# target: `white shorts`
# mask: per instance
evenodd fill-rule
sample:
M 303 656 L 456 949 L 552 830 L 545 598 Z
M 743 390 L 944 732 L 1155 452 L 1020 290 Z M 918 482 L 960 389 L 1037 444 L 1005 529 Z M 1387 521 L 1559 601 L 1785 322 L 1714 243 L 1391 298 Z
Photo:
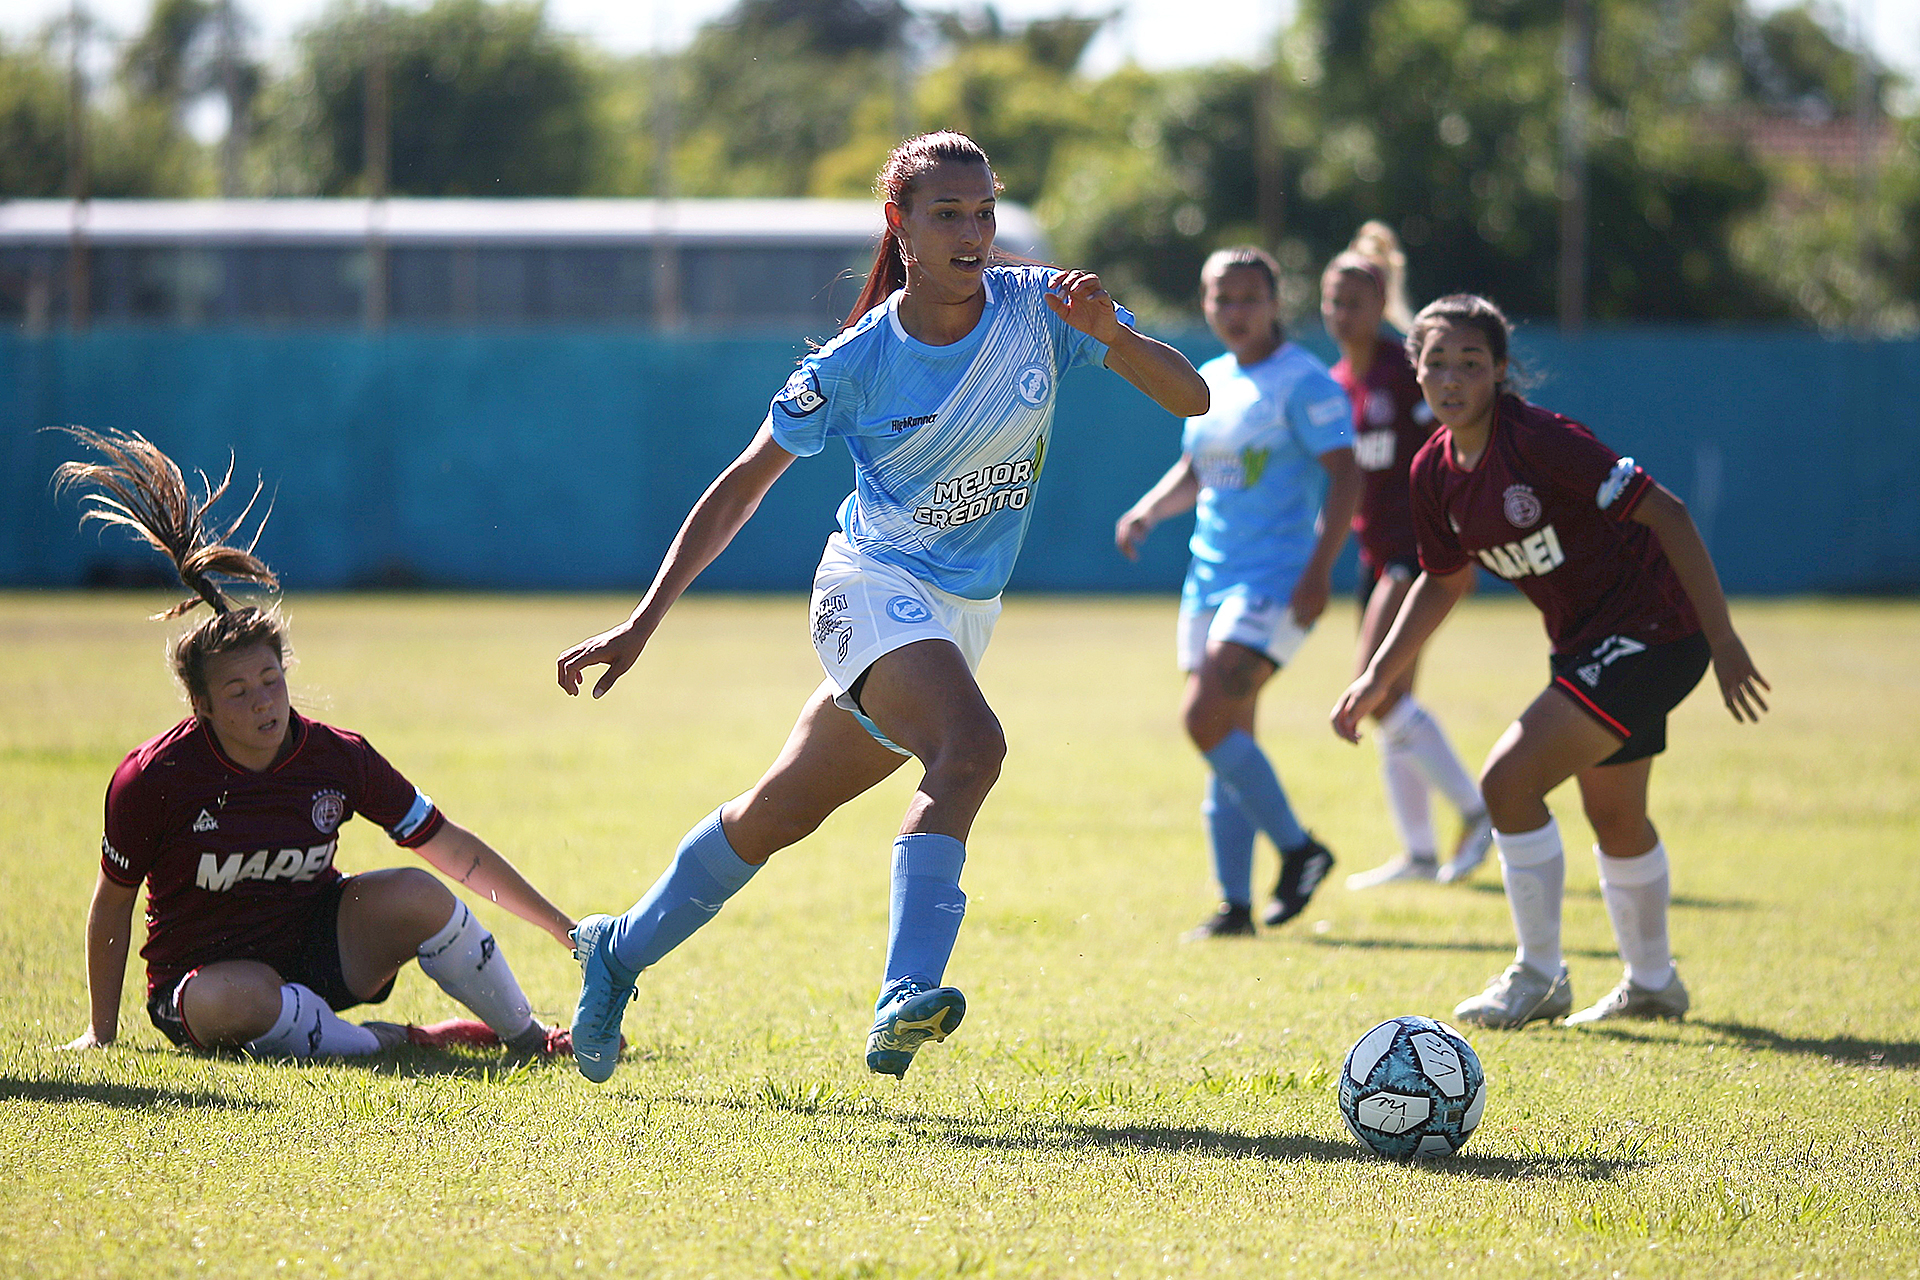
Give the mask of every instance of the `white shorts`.
M 1210 642 L 1231 642 L 1259 652 L 1281 668 L 1295 655 L 1310 632 L 1296 623 L 1288 602 L 1235 591 L 1215 607 L 1181 610 L 1176 639 L 1178 669 L 1187 672 L 1198 670 Z
M 879 658 L 894 650 L 924 640 L 947 640 L 959 649 L 970 671 L 977 671 L 1002 608 L 999 596 L 983 602 L 958 596 L 923 582 L 903 570 L 858 553 L 839 532 L 830 536 L 814 579 L 810 610 L 812 641 L 826 674 L 836 691 L 835 704 L 853 713 L 879 742 L 902 755 L 911 754 L 888 740 L 854 702 L 848 690 Z

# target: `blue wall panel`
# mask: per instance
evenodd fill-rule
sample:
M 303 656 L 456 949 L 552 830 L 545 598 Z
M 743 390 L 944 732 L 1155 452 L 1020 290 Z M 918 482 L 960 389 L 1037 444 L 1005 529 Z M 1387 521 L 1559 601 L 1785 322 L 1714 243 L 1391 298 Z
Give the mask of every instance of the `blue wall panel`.
M 86 335 L 0 336 L 0 585 L 73 585 L 101 562 L 140 563 L 124 536 L 75 533 L 73 502 L 51 500 L 46 480 L 73 444 L 38 427 L 67 422 L 142 431 L 187 465 L 220 470 L 231 448 L 244 475 L 262 474 L 278 496 L 262 551 L 297 591 L 381 582 L 504 588 L 631 588 L 645 584 L 691 502 L 748 440 L 803 345 L 762 339 L 666 340 L 637 334 L 396 331 L 385 335 L 104 329 Z M 1534 398 L 1589 423 L 1605 441 L 1634 456 L 1693 506 L 1730 590 L 1765 591 L 1920 589 L 1920 342 L 1853 342 L 1774 332 L 1626 330 L 1571 340 L 1523 330 L 1517 352 L 1540 380 Z M 1064 380 L 1052 443 L 1016 588 L 1043 590 L 1171 590 L 1184 568 L 1185 520 L 1156 531 L 1137 566 L 1121 559 L 1110 544 L 1114 518 L 1176 458 L 1180 425 L 1110 373 L 1082 370 Z M 730 589 L 803 589 L 851 474 L 843 450 L 796 463 L 702 585 Z M 1180 345 L 1198 360 L 1218 351 L 1206 334 L 1187 334 Z

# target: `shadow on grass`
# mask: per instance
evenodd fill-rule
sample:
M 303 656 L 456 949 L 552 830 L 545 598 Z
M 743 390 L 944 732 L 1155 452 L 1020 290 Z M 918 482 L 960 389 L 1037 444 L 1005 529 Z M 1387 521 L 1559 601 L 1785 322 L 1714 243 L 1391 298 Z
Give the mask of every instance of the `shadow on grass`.
M 11 1100 L 63 1103 L 91 1103 L 129 1110 L 140 1110 L 171 1106 L 201 1109 L 258 1111 L 269 1109 L 269 1105 L 250 1099 L 232 1098 L 204 1090 L 183 1090 L 131 1084 L 29 1079 L 0 1074 L 0 1101 Z
M 1272 1162 L 1361 1163 L 1389 1167 L 1394 1163 L 1365 1151 L 1355 1142 L 1327 1139 L 1308 1134 L 1248 1134 L 1199 1126 L 1109 1125 L 1040 1118 L 1015 1113 L 977 1117 L 895 1112 L 867 1101 L 837 1100 L 816 1104 L 681 1097 L 683 1103 L 741 1110 L 772 1109 L 804 1116 L 830 1115 L 872 1121 L 903 1129 L 919 1141 L 943 1143 L 962 1149 L 1066 1153 L 1101 1148 L 1147 1153 L 1186 1154 L 1205 1158 L 1254 1159 Z M 1636 1153 L 1569 1152 L 1519 1156 L 1482 1155 L 1470 1152 L 1442 1160 L 1417 1162 L 1413 1167 L 1448 1176 L 1507 1181 L 1540 1178 L 1589 1182 L 1607 1181 L 1648 1162 Z
M 1865 1039 L 1851 1036 L 1792 1036 L 1767 1028 L 1726 1021 L 1691 1020 L 1684 1025 L 1712 1032 L 1745 1048 L 1818 1057 L 1840 1065 L 1879 1069 L 1913 1070 L 1920 1067 L 1920 1042 Z M 1585 1029 L 1587 1033 L 1640 1042 L 1672 1043 L 1679 1038 L 1680 1029 L 1672 1024 L 1651 1024 L 1642 1028 L 1600 1027 Z
M 1515 949 L 1512 941 L 1494 942 L 1437 941 L 1409 938 L 1376 938 L 1327 935 L 1314 935 L 1307 940 L 1316 946 L 1334 948 L 1492 953 L 1510 956 Z M 1617 959 L 1617 950 L 1571 949 L 1564 950 L 1565 955 L 1582 958 L 1604 960 Z
M 1688 894 L 1673 894 L 1669 905 L 1678 908 L 1706 910 L 1753 911 L 1760 906 L 1755 901 L 1742 899 L 1717 899 Z M 1457 887 L 1467 892 L 1504 897 L 1504 886 L 1498 879 L 1477 881 Z M 1565 899 L 1603 900 L 1597 885 L 1567 886 L 1563 891 Z

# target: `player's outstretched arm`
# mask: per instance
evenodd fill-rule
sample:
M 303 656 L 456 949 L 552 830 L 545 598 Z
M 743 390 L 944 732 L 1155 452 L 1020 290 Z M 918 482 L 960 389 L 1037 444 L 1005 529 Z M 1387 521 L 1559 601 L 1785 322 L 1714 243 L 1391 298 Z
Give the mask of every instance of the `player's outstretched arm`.
M 1472 584 L 1474 569 L 1470 562 L 1454 573 L 1440 576 L 1424 572 L 1415 581 L 1383 643 L 1361 675 L 1346 690 L 1329 716 L 1334 730 L 1341 738 L 1358 743 L 1360 722 L 1378 708 L 1394 685 L 1416 658 L 1421 648 Z
M 1195 507 L 1200 488 L 1190 455 L 1184 454 L 1115 524 L 1115 545 L 1128 560 L 1138 561 L 1140 547 L 1153 527 L 1167 519 Z
M 1205 414 L 1210 404 L 1209 387 L 1185 356 L 1170 346 L 1140 334 L 1119 320 L 1115 303 L 1093 272 L 1071 270 L 1056 272 L 1049 280 L 1046 304 L 1067 323 L 1108 346 L 1105 363 L 1174 416 L 1189 417 Z
M 1655 482 L 1629 517 L 1651 529 L 1657 536 L 1668 559 L 1694 607 L 1711 648 L 1716 677 L 1728 712 L 1737 720 L 1756 722 L 1768 706 L 1761 693 L 1771 688 L 1757 670 L 1732 625 L 1726 600 L 1711 558 L 1683 501 Z
M 572 948 L 570 933 L 576 922 L 543 896 L 510 862 L 474 833 L 447 819 L 435 835 L 415 850 L 422 858 L 442 874 L 548 933 L 564 947 Z
M 669 548 L 649 590 L 625 623 L 568 648 L 558 660 L 558 683 L 569 695 L 577 696 L 585 669 L 598 665 L 607 668 L 592 688 L 592 696 L 599 699 L 633 664 L 670 607 L 704 568 L 726 548 L 773 484 L 796 457 L 774 441 L 769 427 L 763 425 L 745 451 L 723 471 L 695 504 Z
M 72 1051 L 104 1047 L 116 1039 L 121 994 L 130 947 L 131 922 L 138 889 L 117 884 L 102 872 L 98 877 L 87 915 L 87 974 L 90 1013 L 88 1030 L 63 1047 Z

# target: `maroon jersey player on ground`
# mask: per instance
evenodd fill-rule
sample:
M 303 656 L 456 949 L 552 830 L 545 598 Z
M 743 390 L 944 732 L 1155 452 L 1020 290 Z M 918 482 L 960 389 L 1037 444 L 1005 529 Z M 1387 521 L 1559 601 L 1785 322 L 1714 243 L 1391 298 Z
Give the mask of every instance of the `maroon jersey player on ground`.
M 1767 687 L 1735 632 L 1711 559 L 1684 505 L 1628 458 L 1618 456 L 1578 423 L 1528 403 L 1506 389 L 1510 328 L 1498 307 L 1475 295 L 1452 295 L 1422 309 L 1406 339 L 1426 400 L 1443 426 L 1414 459 L 1411 486 L 1422 570 L 1380 651 L 1333 709 L 1333 728 L 1350 740 L 1463 592 L 1477 562 L 1515 583 L 1541 610 L 1552 646 L 1551 681 L 1497 742 L 1481 774 L 1519 944 L 1516 962 L 1454 1012 L 1477 1026 L 1508 1028 L 1569 1013 L 1574 1000 L 1559 944 L 1565 865 L 1561 837 L 1544 797 L 1561 781 L 1574 777 L 1595 835 L 1601 887 L 1627 973 L 1607 997 L 1566 1021 L 1578 1026 L 1620 1017 L 1683 1017 L 1690 1000 L 1672 962 L 1667 930 L 1668 853 L 1646 814 L 1652 756 L 1664 750 L 1666 718 L 1712 663 L 1725 705 L 1736 720 L 1758 720 Z
M 1412 322 L 1404 291 L 1405 258 L 1392 231 L 1380 221 L 1364 223 L 1348 249 L 1333 259 L 1321 279 L 1323 323 L 1343 354 L 1330 372 L 1346 391 L 1354 411 L 1355 454 L 1364 483 L 1353 526 L 1360 552 L 1358 670 L 1363 670 L 1377 651 L 1419 571 L 1409 483 L 1411 460 L 1436 427 L 1399 338 L 1382 330 L 1387 322 L 1404 331 Z M 1416 668 L 1411 662 L 1375 710 L 1384 787 L 1403 852 L 1380 866 L 1347 877 L 1347 887 L 1354 891 L 1402 880 L 1461 881 L 1481 863 L 1491 842 L 1491 822 L 1477 787 L 1436 718 L 1412 696 Z M 1460 832 L 1447 865 L 1439 866 L 1429 790 L 1438 789 L 1461 815 Z
M 276 613 L 232 605 L 210 574 L 276 586 L 271 570 L 247 552 L 221 544 L 240 522 L 215 537 L 205 518 L 227 481 L 196 502 L 177 467 L 142 436 L 70 432 L 109 459 L 106 464 L 65 463 L 56 474 L 59 484 L 98 486 L 85 517 L 127 526 L 170 556 L 195 597 L 164 616 L 177 616 L 204 600 L 215 614 L 175 642 L 171 658 L 194 715 L 129 753 L 109 784 L 101 865 L 86 924 L 90 1027 L 67 1048 L 100 1048 L 115 1040 L 135 900 L 142 881 L 148 887 L 148 1012 L 156 1027 L 183 1049 L 236 1047 L 271 1056 L 361 1055 L 394 1045 L 505 1044 L 516 1054 L 540 1057 L 571 1050 L 564 1032 L 538 1024 L 493 937 L 441 882 L 418 868 L 391 868 L 346 877 L 333 864 L 341 824 L 362 813 L 433 867 L 546 931 L 564 947 L 573 923 L 480 838 L 453 823 L 359 736 L 301 716 L 288 704 L 285 627 Z M 403 964 L 415 960 L 444 990 L 478 1016 L 424 1027 L 346 1022 L 339 1011 L 386 999 Z

